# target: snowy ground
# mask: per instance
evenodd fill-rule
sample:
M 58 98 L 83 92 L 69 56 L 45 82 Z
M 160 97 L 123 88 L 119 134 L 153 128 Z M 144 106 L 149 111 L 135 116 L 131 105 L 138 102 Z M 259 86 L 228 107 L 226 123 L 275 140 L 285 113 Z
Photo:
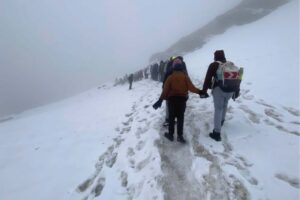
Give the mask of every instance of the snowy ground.
M 184 57 L 189 71 L 196 86 L 201 87 L 207 66 L 211 62 L 214 49 L 225 49 L 228 58 L 246 69 L 240 98 L 230 104 L 226 121 L 222 130 L 222 142 L 216 143 L 207 136 L 212 129 L 213 113 L 212 98 L 202 100 L 196 94 L 190 94 L 185 115 L 185 133 L 188 143 L 184 145 L 176 142 L 171 143 L 161 136 L 167 130 L 161 126 L 164 119 L 164 107 L 158 110 L 153 110 L 152 105 L 157 99 L 161 91 L 161 84 L 150 80 L 144 80 L 133 84 L 133 90 L 129 91 L 127 85 L 114 87 L 109 82 L 80 95 L 61 102 L 29 111 L 0 123 L 0 199 L 8 200 L 59 199 L 65 200 L 116 199 L 168 199 L 172 200 L 215 199 L 259 199 L 266 200 L 299 199 L 300 184 L 299 167 L 300 154 L 299 149 L 300 124 L 299 95 L 298 27 L 294 26 L 298 19 L 298 1 L 293 1 L 260 21 L 240 27 L 236 27 L 228 31 L 223 35 L 212 39 L 205 47 Z M 288 81 L 282 82 L 282 75 L 288 76 Z

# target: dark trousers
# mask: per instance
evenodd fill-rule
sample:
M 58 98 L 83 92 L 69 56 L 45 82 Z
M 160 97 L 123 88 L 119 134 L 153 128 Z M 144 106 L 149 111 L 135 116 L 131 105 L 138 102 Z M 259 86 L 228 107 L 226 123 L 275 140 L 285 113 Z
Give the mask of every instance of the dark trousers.
M 168 98 L 169 117 L 169 133 L 170 135 L 174 135 L 174 132 L 175 118 L 177 118 L 177 135 L 178 137 L 182 137 L 183 135 L 184 115 L 184 114 L 186 106 L 186 97 L 182 97 L 176 96 L 177 97 L 172 97 Z
M 132 81 L 130 81 L 129 84 L 129 90 L 133 89 L 132 88 Z

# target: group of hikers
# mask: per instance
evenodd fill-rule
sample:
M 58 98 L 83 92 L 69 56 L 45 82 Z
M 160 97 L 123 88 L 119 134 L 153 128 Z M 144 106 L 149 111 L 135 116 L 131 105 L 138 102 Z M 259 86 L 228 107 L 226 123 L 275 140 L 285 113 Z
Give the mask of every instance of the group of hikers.
M 127 73 L 124 77 L 120 78 L 118 78 L 115 80 L 115 84 L 114 85 L 124 84 L 128 82 L 129 82 L 129 89 L 132 89 L 132 84 L 133 82 L 142 80 L 143 78 L 148 79 L 149 70 L 147 66 L 146 68 L 135 72 L 128 75 Z
M 165 80 L 165 74 L 169 71 L 170 65 L 170 61 L 168 60 L 164 61 L 162 60 L 158 63 L 159 62 L 155 62 L 148 66 L 143 69 L 137 71 L 128 75 L 128 74 L 121 78 L 117 78 L 115 81 L 115 85 L 124 84 L 128 82 L 129 84 L 129 91 L 130 89 L 131 91 L 133 82 L 139 81 L 143 79 L 147 79 L 149 78 L 155 81 L 164 82 Z
M 161 107 L 163 100 L 166 100 L 166 118 L 165 125 L 168 125 L 168 131 L 163 135 L 172 142 L 174 138 L 175 117 L 177 120 L 177 141 L 182 143 L 186 142 L 183 136 L 184 118 L 184 114 L 186 107 L 186 102 L 188 98 L 188 91 L 199 94 L 200 98 L 208 98 L 208 89 L 211 89 L 214 103 L 214 128 L 209 135 L 211 138 L 217 141 L 221 141 L 221 128 L 224 123 L 229 100 L 238 98 L 240 93 L 240 85 L 243 73 L 243 68 L 236 67 L 232 62 L 226 60 L 224 50 L 217 50 L 214 54 L 214 62 L 211 63 L 208 68 L 202 89 L 195 87 L 189 77 L 186 66 L 182 56 L 174 56 L 170 58 L 167 64 L 167 68 L 163 80 L 163 89 L 159 99 L 153 106 L 154 109 Z

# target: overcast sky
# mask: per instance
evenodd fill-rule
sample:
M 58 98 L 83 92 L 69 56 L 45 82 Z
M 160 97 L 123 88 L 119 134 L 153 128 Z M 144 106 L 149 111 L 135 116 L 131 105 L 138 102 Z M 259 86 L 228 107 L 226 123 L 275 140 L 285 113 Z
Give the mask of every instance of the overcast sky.
M 63 98 L 98 85 L 103 82 L 125 74 L 145 67 L 148 63 L 149 58 L 152 54 L 166 49 L 181 37 L 192 32 L 204 25 L 215 17 L 238 4 L 242 0 L 186 0 L 182 1 L 166 0 L 0 0 L 0 116 L 8 113 L 15 112 Z

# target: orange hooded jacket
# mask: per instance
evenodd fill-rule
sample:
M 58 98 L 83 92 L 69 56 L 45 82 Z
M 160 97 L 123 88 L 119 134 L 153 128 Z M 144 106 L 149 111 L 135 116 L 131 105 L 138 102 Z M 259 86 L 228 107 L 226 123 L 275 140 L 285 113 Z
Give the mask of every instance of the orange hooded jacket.
M 167 79 L 164 85 L 162 93 L 160 97 L 162 99 L 166 99 L 173 96 L 178 96 L 187 97 L 188 93 L 188 91 L 190 91 L 194 93 L 199 94 L 200 90 L 194 86 L 190 79 L 188 75 L 181 71 L 174 71 Z

